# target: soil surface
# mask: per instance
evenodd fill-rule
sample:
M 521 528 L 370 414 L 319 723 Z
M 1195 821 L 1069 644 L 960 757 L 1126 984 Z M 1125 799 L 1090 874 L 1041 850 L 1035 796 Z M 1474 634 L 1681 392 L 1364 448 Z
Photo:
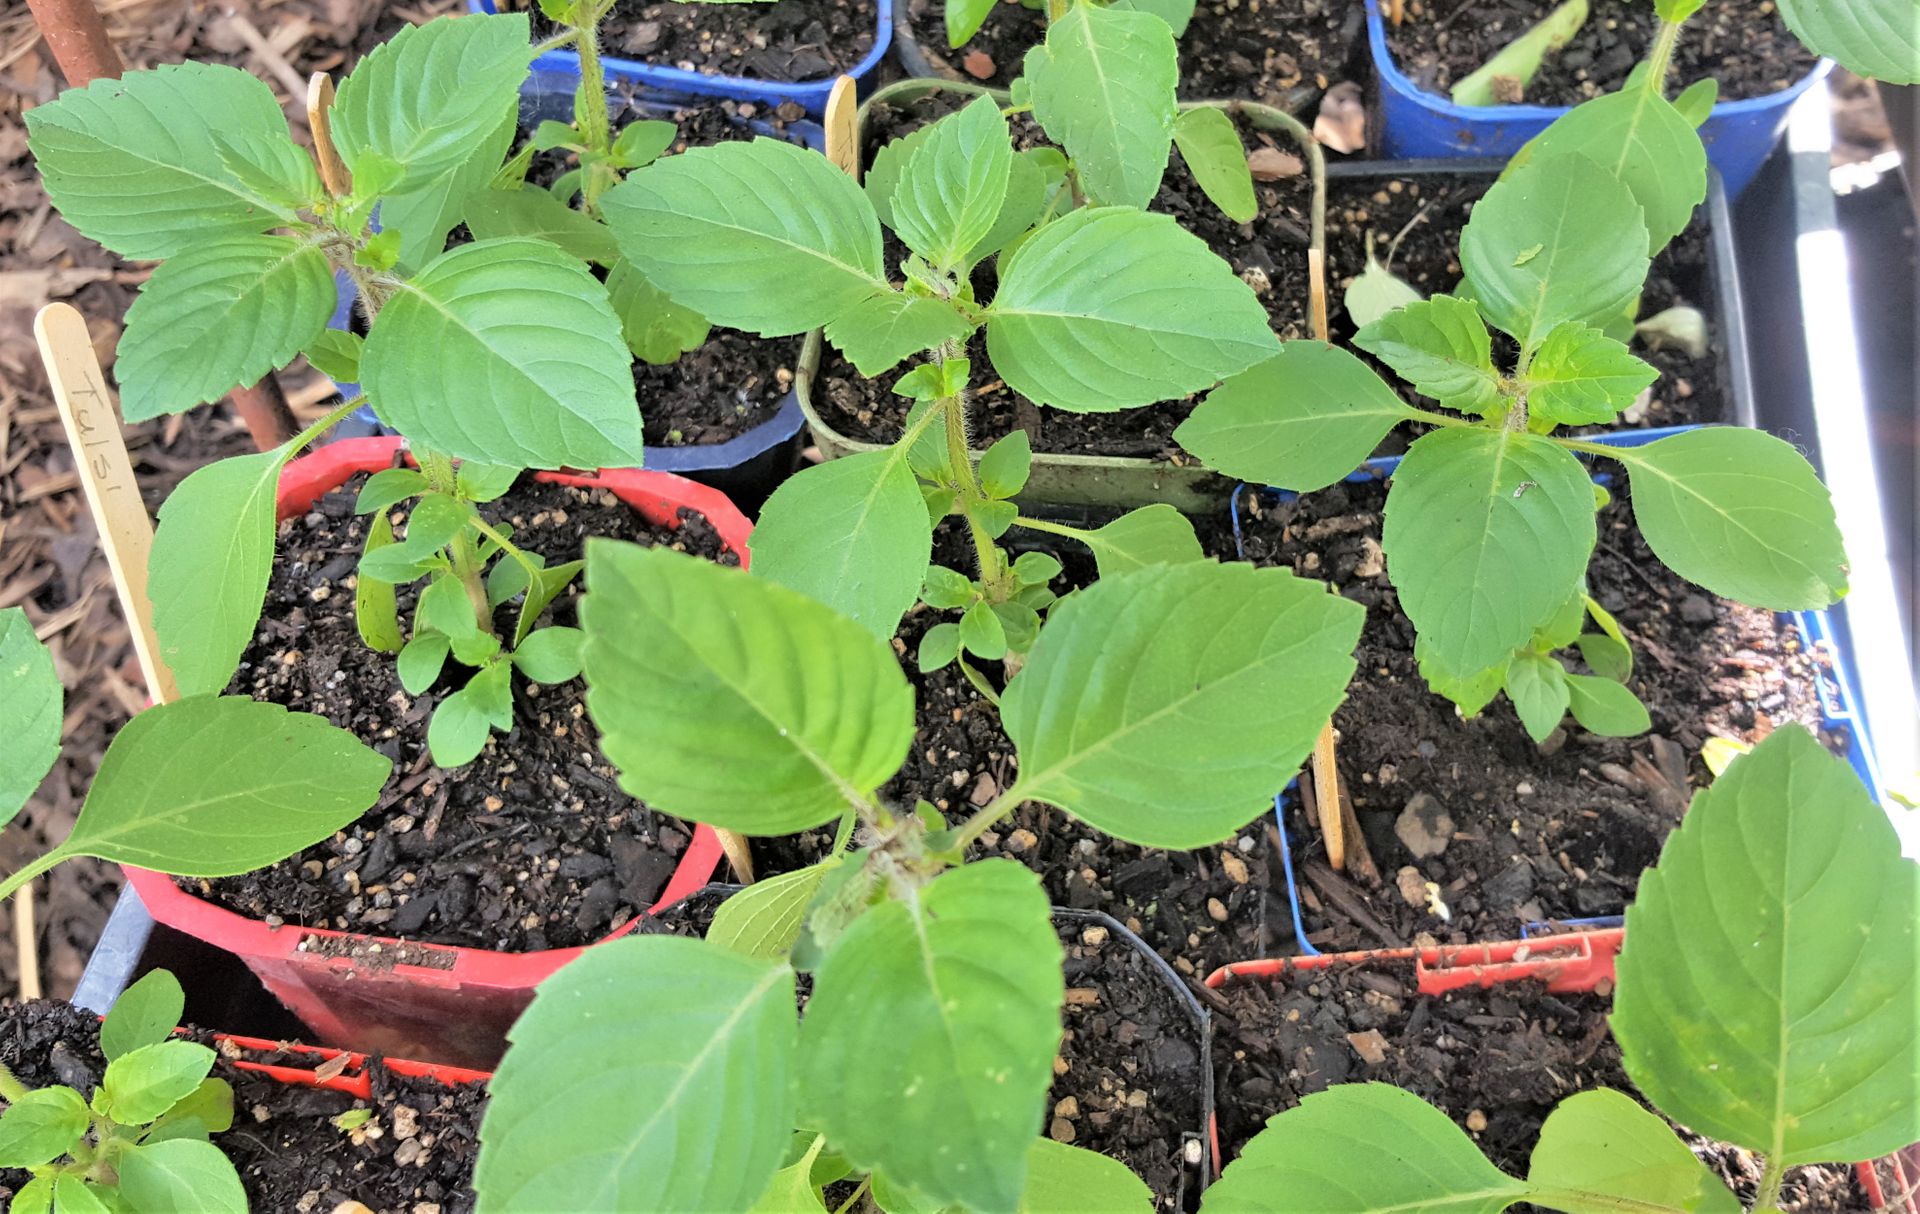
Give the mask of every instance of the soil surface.
M 1301 113 L 1328 87 L 1343 80 L 1364 78 L 1367 69 L 1364 8 L 1347 0 L 1216 0 L 1198 5 L 1189 27 L 1179 41 L 1180 96 L 1199 99 L 1232 98 L 1255 100 Z M 942 0 L 900 0 L 907 5 L 910 29 L 931 63 L 963 78 L 1003 88 L 1021 74 L 1025 52 L 1046 39 L 1044 9 L 1009 0 L 996 4 L 977 34 L 961 48 L 949 48 Z
M 476 761 L 450 773 L 432 765 L 425 739 L 433 707 L 463 684 L 471 671 L 450 659 L 439 682 L 417 700 L 402 689 L 392 659 L 360 642 L 354 618 L 353 574 L 365 539 L 365 517 L 352 514 L 357 479 L 283 525 L 260 628 L 228 691 L 318 713 L 394 760 L 395 770 L 375 805 L 352 827 L 278 865 L 243 876 L 179 884 L 237 912 L 267 921 L 515 952 L 581 945 L 603 937 L 656 900 L 691 838 L 691 826 L 655 813 L 621 791 L 601 754 L 579 680 L 555 687 L 533 685 L 515 673 L 515 729 L 505 737 L 494 733 Z M 481 512 L 512 527 L 515 540 L 555 565 L 578 558 L 589 535 L 667 546 L 737 565 L 704 517 L 685 513 L 680 529 L 656 527 L 608 493 L 526 481 Z M 544 623 L 573 625 L 581 585 L 577 579 L 543 615 Z M 401 617 L 409 620 L 419 584 L 399 589 Z M 510 629 L 517 601 L 502 606 L 497 626 Z
M 980 837 L 975 854 L 1008 856 L 1037 871 L 1054 905 L 1105 912 L 1135 931 L 1189 979 L 1197 981 L 1227 962 L 1296 952 L 1273 818 L 1265 814 L 1216 847 L 1172 852 L 1123 843 L 1055 808 L 1028 802 Z M 917 733 L 901 771 L 880 792 L 891 805 L 909 806 L 925 798 L 954 825 L 991 801 L 1018 774 L 1013 746 L 1001 726 L 998 712 L 955 666 L 921 675 L 915 657 L 921 636 L 937 622 L 958 620 L 959 612 L 936 612 L 920 604 L 906 617 L 893 642 L 915 694 Z M 752 839 L 757 874 L 768 876 L 814 863 L 832 847 L 831 826 L 782 838 Z M 1092 560 L 1081 545 L 1013 530 L 1002 541 L 1011 552 L 1044 551 L 1062 560 L 1065 570 L 1052 586 L 1060 594 L 1093 580 Z M 976 572 L 968 543 L 950 520 L 936 532 L 934 560 L 970 574 Z M 997 688 L 1005 681 L 998 664 L 988 662 L 984 672 Z
M 1180 1210 L 1182 1191 L 1195 1191 L 1199 1167 L 1184 1161 L 1185 1140 L 1199 1137 L 1205 1121 L 1201 1032 L 1194 1009 L 1169 984 L 1167 973 L 1110 927 L 1079 915 L 1055 914 L 1055 929 L 1065 953 L 1063 970 L 1067 989 L 1063 1038 L 1048 1099 L 1044 1131 L 1052 1138 L 1122 1160 L 1154 1190 L 1161 1210 Z M 704 936 L 720 903 L 735 888 L 715 884 L 642 921 L 636 932 Z M 810 977 L 802 974 L 799 986 L 802 1010 L 810 991 Z
M 1781 91 L 1805 76 L 1817 61 L 1788 30 L 1775 5 L 1756 6 L 1746 0 L 1710 0 L 1686 25 L 1675 52 L 1670 79 L 1674 91 L 1706 76 L 1718 79 L 1722 100 L 1753 98 Z M 1388 45 L 1395 62 L 1409 79 L 1429 91 L 1442 95 L 1557 7 L 1557 0 L 1413 0 L 1401 27 L 1388 26 Z M 1531 105 L 1568 106 L 1619 88 L 1652 47 L 1658 23 L 1653 7 L 1633 0 L 1593 0 L 1589 18 L 1569 45 L 1547 59 L 1520 99 Z
M 1306 337 L 1309 178 L 1303 173 L 1255 184 L 1261 211 L 1249 224 L 1234 224 L 1205 197 L 1176 154 L 1151 209 L 1172 216 L 1227 261 L 1265 303 L 1274 330 L 1284 338 Z M 1084 414 L 1042 408 L 1015 393 L 998 378 L 979 343 L 973 349 L 972 409 L 974 446 L 982 448 L 1015 429 L 1026 429 L 1035 451 L 1192 462 L 1172 439 L 1173 431 L 1198 402 L 1192 399 L 1111 413 Z M 843 435 L 871 442 L 893 442 L 903 430 L 910 402 L 890 390 L 895 375 L 865 380 L 829 346 L 824 346 L 820 371 L 813 383 L 812 402 L 824 422 Z M 864 133 L 867 160 L 888 142 L 964 106 L 972 97 L 942 92 L 909 107 L 877 106 L 870 111 Z M 1293 154 L 1288 137 L 1259 130 L 1243 118 L 1236 120 L 1245 147 Z M 1012 123 L 1016 147 L 1046 146 L 1045 135 L 1026 116 L 1015 116 Z M 988 299 L 994 289 L 991 260 L 975 275 L 978 297 Z M 888 266 L 896 273 L 905 250 L 888 235 Z
M 1338 171 L 1330 178 L 1327 227 L 1330 328 L 1335 341 L 1348 347 L 1358 328 L 1343 305 L 1346 288 L 1367 268 L 1367 236 L 1373 235 L 1375 257 L 1426 296 L 1455 292 L 1462 278 L 1458 253 L 1460 236 L 1475 203 L 1495 181 L 1494 175 L 1421 174 L 1402 177 L 1358 176 Z M 1694 306 L 1708 317 L 1710 349 L 1699 359 L 1678 348 L 1651 349 L 1643 339 L 1632 342 L 1633 352 L 1662 372 L 1643 403 L 1630 407 L 1610 425 L 1581 428 L 1580 432 L 1651 428 L 1732 420 L 1734 408 L 1723 374 L 1726 350 L 1709 256 L 1709 229 L 1702 209 L 1691 226 L 1654 259 L 1643 295 L 1640 316 L 1649 318 L 1673 306 Z M 1508 369 L 1517 353 L 1510 339 L 1496 333 L 1495 360 Z M 1381 364 L 1374 363 L 1408 400 L 1431 408 Z M 1405 434 L 1397 431 L 1382 452 L 1403 450 Z M 1389 245 L 1403 229 L 1407 232 L 1390 260 Z
M 1344 877 L 1328 868 L 1320 835 L 1289 796 L 1288 821 L 1311 941 L 1324 951 L 1516 938 L 1525 922 L 1621 913 L 1694 791 L 1710 781 L 1699 751 L 1709 735 L 1754 743 L 1784 720 L 1819 726 L 1813 662 L 1796 631 L 1772 615 L 1713 598 L 1661 566 L 1631 523 L 1630 496 L 1616 480 L 1614 501 L 1599 516 L 1599 541 L 1588 575 L 1594 597 L 1616 617 L 1635 650 L 1631 687 L 1649 708 L 1653 729 L 1637 739 L 1601 738 L 1567 720 L 1544 744 L 1534 744 L 1503 695 L 1471 721 L 1426 688 L 1413 657 L 1414 631 L 1385 572 L 1379 545 L 1384 485 L 1343 483 L 1282 505 L 1240 497 L 1246 558 L 1324 580 L 1367 609 L 1355 678 L 1336 717 L 1341 774 L 1381 878 L 1376 885 L 1351 868 Z M 1418 858 L 1403 839 L 1400 818 L 1410 808 L 1443 843 L 1439 855 Z M 1440 917 L 1418 885 L 1434 882 L 1451 918 Z M 1230 559 L 1233 537 L 1216 535 L 1204 541 Z
M 231 1064 L 240 1052 L 232 1045 L 219 1045 L 213 1074 L 234 1086 L 236 1119 L 232 1129 L 213 1138 L 238 1169 L 252 1210 L 327 1211 L 354 1200 L 382 1213 L 433 1210 L 446 1214 L 468 1214 L 476 1204 L 469 1182 L 478 1150 L 478 1131 L 486 1096 L 480 1084 L 453 1087 L 393 1074 L 376 1063 L 370 1066 L 373 1099 L 364 1102 L 345 1094 L 284 1084 Z M 7 1008 L 0 1023 L 0 1062 L 31 1088 L 61 1082 L 90 1097 L 107 1065 L 98 1045 L 98 1021 L 92 1014 L 62 1003 L 36 1002 Z M 332 1120 L 351 1109 L 369 1110 L 375 1115 L 354 1132 L 342 1131 Z M 21 1170 L 0 1170 L 0 1198 L 10 1199 L 28 1175 Z
M 772 3 L 692 3 L 619 1 L 599 26 L 602 57 L 642 61 L 652 66 L 786 83 L 817 82 L 855 67 L 872 48 L 878 25 L 878 6 L 870 0 L 776 0 Z M 535 41 L 551 36 L 557 29 L 536 7 L 533 13 Z
M 1578 1092 L 1604 1086 L 1638 1097 L 1607 1027 L 1610 998 L 1600 994 L 1551 994 L 1535 982 L 1422 996 L 1410 963 L 1295 971 L 1270 979 L 1234 979 L 1222 988 L 1214 1051 L 1221 1147 L 1230 1162 L 1269 1117 L 1336 1083 L 1382 1082 L 1407 1089 L 1437 1106 L 1468 1131 L 1490 1160 L 1510 1174 L 1523 1175 L 1542 1123 L 1559 1101 Z M 1845 1165 L 1796 1168 L 1788 1178 L 1780 1209 L 1796 1214 L 1831 1214 L 1868 1209 Z M 1694 1152 L 1750 1205 L 1760 1176 L 1760 1161 L 1748 1152 L 1682 1132 Z
M 767 340 L 736 330 L 713 328 L 703 346 L 663 365 L 633 359 L 631 366 L 642 416 L 644 443 L 655 448 L 725 443 L 773 417 L 790 393 L 800 339 Z M 673 120 L 680 136 L 664 156 L 689 149 L 770 136 L 803 143 L 792 124 L 804 115 L 799 105 L 788 101 L 777 107 L 727 100 L 667 109 L 630 84 L 616 87 L 615 95 L 624 105 L 613 117 L 614 133 L 639 120 Z M 531 185 L 548 186 L 577 165 L 576 154 L 552 151 L 537 153 L 527 175 Z M 671 4 L 675 10 L 733 7 L 723 4 Z

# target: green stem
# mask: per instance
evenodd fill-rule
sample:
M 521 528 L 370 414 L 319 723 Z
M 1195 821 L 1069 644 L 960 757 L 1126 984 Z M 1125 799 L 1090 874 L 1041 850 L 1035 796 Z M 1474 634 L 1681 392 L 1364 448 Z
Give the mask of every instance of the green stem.
M 63 844 L 31 861 L 0 883 L 0 902 L 9 897 L 34 879 L 70 857 Z
M 970 683 L 979 694 L 997 709 L 1000 707 L 1000 698 L 982 673 L 966 662 L 964 653 L 956 655 L 956 663 Z M 1011 660 L 1012 655 L 1008 654 L 1008 659 Z
M 1779 1214 L 1778 1200 L 1784 1183 L 1785 1168 L 1777 1163 L 1774 1157 L 1768 1157 L 1756 1194 L 1756 1201 L 1751 1214 Z
M 1630 467 L 1635 461 L 1630 448 L 1615 447 L 1585 440 L 1548 435 L 1548 440 L 1568 449 L 1607 457 Z
M 591 151 L 603 157 L 611 153 L 612 140 L 603 69 L 599 52 L 597 26 L 598 12 L 590 9 L 585 15 L 597 18 L 580 25 L 577 48 L 581 77 L 575 100 L 576 119 L 580 126 L 584 144 Z M 582 179 L 583 208 L 590 214 L 597 215 L 600 196 L 614 183 L 612 167 L 603 160 L 589 165 Z
M 962 390 L 938 402 L 946 423 L 946 442 L 950 480 L 953 485 L 974 546 L 982 583 L 990 598 L 1005 590 L 1006 568 L 994 539 L 979 520 L 977 510 L 989 500 L 978 480 L 969 449 L 966 414 L 966 392 Z M 943 365 L 957 353 L 950 344 L 936 355 L 936 362 Z
M 841 819 L 829 855 L 839 855 L 851 842 L 853 832 L 858 820 L 857 810 L 850 806 Z
M 847 1214 L 867 1192 L 871 1181 L 871 1174 L 862 1179 L 852 1194 L 836 1209 L 835 1214 Z
M 1681 23 L 1663 21 L 1649 56 L 1648 87 L 1657 95 L 1664 98 L 1673 55 L 1681 30 Z
M 0 1065 L 0 1099 L 10 1104 L 18 1101 L 30 1090 L 11 1073 L 4 1065 Z
M 501 547 L 502 551 L 513 558 L 525 568 L 531 578 L 541 572 L 542 568 L 532 560 L 528 554 L 511 543 L 507 536 L 480 518 L 476 513 L 471 525 L 485 537 L 492 540 Z
M 460 579 L 475 614 L 477 626 L 484 634 L 493 635 L 492 608 L 482 574 L 484 563 L 480 558 L 471 532 L 463 527 L 449 544 L 453 573 Z
M 1017 781 L 1015 785 L 1003 792 L 985 807 L 976 812 L 964 822 L 955 835 L 955 849 L 963 849 L 970 845 L 996 822 L 1019 806 L 1026 798 Z

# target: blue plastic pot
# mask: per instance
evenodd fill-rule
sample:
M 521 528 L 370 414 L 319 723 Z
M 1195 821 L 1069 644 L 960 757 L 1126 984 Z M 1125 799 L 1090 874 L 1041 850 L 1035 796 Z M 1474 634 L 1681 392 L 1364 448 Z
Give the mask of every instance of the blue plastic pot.
M 1868 789 L 1880 789 L 1879 770 L 1866 720 L 1860 710 L 1850 658 L 1824 610 L 1781 613 L 1782 618 L 1791 622 L 1809 647 L 1827 658 L 1827 668 L 1815 667 L 1822 726 L 1847 738 L 1845 757 Z M 1298 795 L 1297 777 L 1273 801 L 1293 930 L 1301 955 L 1321 955 L 1308 939 L 1285 814 L 1287 800 Z M 1594 435 L 1588 440 L 1609 446 L 1636 447 L 1698 427 L 1684 426 Z M 1400 456 L 1375 457 L 1344 479 L 1351 483 L 1365 483 L 1390 477 L 1400 463 Z M 1237 555 L 1244 559 L 1239 507 L 1241 484 L 1230 499 L 1230 519 Z M 1554 921 L 1561 925 L 1587 928 L 1618 926 L 1623 920 L 1619 915 Z M 1547 924 L 1523 924 L 1522 937 L 1547 929 Z M 1603 484 L 1612 479 L 1608 473 L 1596 473 L 1595 480 Z M 1272 490 L 1277 496 L 1292 497 L 1287 491 Z
M 813 81 L 786 83 L 719 74 L 708 74 L 605 55 L 600 60 L 608 80 L 639 83 L 666 95 L 716 97 L 778 105 L 787 101 L 797 102 L 813 115 L 822 115 L 837 75 Z M 866 56 L 845 74 L 853 76 L 864 87 L 869 76 L 885 57 L 893 37 L 893 0 L 879 0 L 874 42 Z M 545 52 L 534 60 L 534 70 L 560 73 L 579 79 L 579 56 L 569 49 Z M 498 11 L 494 0 L 467 0 L 470 13 L 492 14 Z
M 1466 156 L 1507 158 L 1566 111 L 1566 107 L 1525 106 L 1465 107 L 1420 88 L 1394 64 L 1386 39 L 1386 25 L 1376 0 L 1367 0 L 1368 38 L 1379 83 L 1379 145 L 1389 159 Z M 1832 71 L 1833 61 L 1824 60 L 1791 88 L 1769 96 L 1718 103 L 1700 132 L 1712 163 L 1724 177 L 1729 197 L 1737 197 L 1767 159 L 1783 132 L 1793 102 Z

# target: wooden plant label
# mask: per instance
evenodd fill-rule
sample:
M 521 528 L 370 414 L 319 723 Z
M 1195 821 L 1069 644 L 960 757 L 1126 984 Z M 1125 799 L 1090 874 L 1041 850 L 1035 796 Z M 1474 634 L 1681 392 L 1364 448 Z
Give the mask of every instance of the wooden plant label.
M 858 182 L 861 176 L 860 151 L 858 137 L 858 109 L 855 80 L 850 76 L 843 75 L 837 80 L 830 93 L 824 113 L 825 151 L 831 161 Z

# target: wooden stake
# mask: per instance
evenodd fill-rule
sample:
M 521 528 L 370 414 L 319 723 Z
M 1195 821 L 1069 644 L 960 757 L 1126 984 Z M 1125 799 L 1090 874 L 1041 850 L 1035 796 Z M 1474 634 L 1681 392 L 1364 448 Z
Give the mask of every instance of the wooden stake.
M 43 994 L 39 965 L 35 902 L 33 881 L 28 881 L 12 897 L 14 938 L 19 979 L 19 997 L 23 1000 L 40 999 Z
M 1312 755 L 1313 784 L 1316 812 L 1326 843 L 1329 862 L 1335 871 L 1344 870 L 1347 862 L 1346 833 L 1346 817 L 1342 810 L 1336 756 L 1336 742 L 1332 723 L 1329 719 L 1316 741 Z M 1325 261 L 1323 250 L 1310 247 L 1308 257 L 1310 281 L 1310 315 L 1316 339 L 1324 342 L 1330 340 Z
M 147 592 L 148 559 L 153 529 L 136 483 L 111 392 L 106 386 L 83 316 L 70 305 L 55 302 L 42 308 L 35 319 L 35 334 L 109 568 L 151 699 L 160 704 L 179 698 L 173 676 L 161 658 Z
M 858 134 L 858 111 L 855 79 L 844 75 L 837 80 L 830 93 L 824 113 L 825 151 L 831 161 L 858 182 L 861 176 L 860 152 Z
M 335 89 L 329 73 L 316 71 L 309 80 L 306 99 L 306 107 L 315 155 L 324 186 L 330 194 L 339 197 L 348 195 L 352 188 L 351 174 L 340 157 L 331 135 L 330 109 L 335 97 Z

